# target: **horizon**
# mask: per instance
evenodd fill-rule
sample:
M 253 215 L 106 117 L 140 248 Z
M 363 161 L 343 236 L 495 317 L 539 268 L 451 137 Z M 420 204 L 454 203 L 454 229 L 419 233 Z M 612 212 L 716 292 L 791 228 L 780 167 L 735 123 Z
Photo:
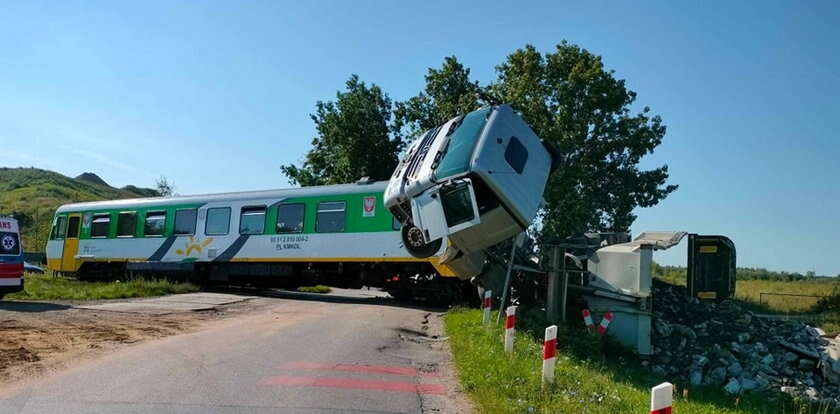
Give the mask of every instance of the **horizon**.
M 733 239 L 738 251 L 738 266 L 831 276 L 840 275 L 840 261 L 836 252 L 840 192 L 832 179 L 840 176 L 840 146 L 830 121 L 840 119 L 840 57 L 830 52 L 840 34 L 840 12 L 831 2 L 679 5 L 659 3 L 654 7 L 543 4 L 508 10 L 489 10 L 480 3 L 455 9 L 431 5 L 277 4 L 259 1 L 246 7 L 221 3 L 116 5 L 104 2 L 93 8 L 71 2 L 11 4 L 0 29 L 0 167 L 37 167 L 72 177 L 91 171 L 113 187 L 153 187 L 157 177 L 166 176 L 180 194 L 243 191 L 289 187 L 279 165 L 300 162 L 316 132 L 309 116 L 318 100 L 332 100 L 352 73 L 383 88 L 395 102 L 419 93 L 427 68 L 438 68 L 446 56 L 455 55 L 483 86 L 495 78 L 494 66 L 516 49 L 532 43 L 544 54 L 564 38 L 602 57 L 605 65 L 639 95 L 634 108 L 649 106 L 669 129 L 662 143 L 639 167 L 651 168 L 668 163 L 671 183 L 681 187 L 657 206 L 637 210 L 632 234 L 656 230 L 683 230 L 703 234 L 723 234 Z M 662 265 L 685 265 L 685 242 L 653 256 Z M 458 24 L 436 30 L 421 29 L 426 21 L 445 18 Z M 486 20 L 499 23 L 487 37 Z

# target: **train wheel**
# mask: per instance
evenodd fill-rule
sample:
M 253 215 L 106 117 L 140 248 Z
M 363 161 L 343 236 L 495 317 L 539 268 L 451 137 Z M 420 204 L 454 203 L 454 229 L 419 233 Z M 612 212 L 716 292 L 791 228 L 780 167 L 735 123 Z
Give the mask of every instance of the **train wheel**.
M 435 254 L 440 248 L 442 244 L 442 239 L 439 239 L 431 243 L 426 243 L 421 230 L 417 227 L 412 225 L 410 226 L 407 225 L 402 227 L 401 235 L 405 247 L 412 256 L 418 258 L 428 258 Z

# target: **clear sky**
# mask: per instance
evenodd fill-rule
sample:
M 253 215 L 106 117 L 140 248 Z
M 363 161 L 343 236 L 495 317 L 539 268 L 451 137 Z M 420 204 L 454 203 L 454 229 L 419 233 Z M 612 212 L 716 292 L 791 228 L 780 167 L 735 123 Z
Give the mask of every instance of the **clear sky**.
M 482 84 L 494 79 L 494 67 L 512 51 L 529 43 L 546 52 L 564 38 L 604 57 L 605 64 L 638 93 L 638 102 L 662 116 L 669 130 L 662 146 L 643 162 L 647 167 L 667 163 L 679 190 L 655 208 L 642 209 L 632 231 L 677 230 L 728 235 L 737 243 L 739 265 L 832 275 L 840 273 L 840 150 L 837 129 L 840 111 L 840 7 L 832 1 L 678 2 L 413 2 L 359 1 L 333 2 L 223 2 L 3 1 L 0 14 L 0 166 L 37 166 L 72 176 L 92 170 L 112 185 L 152 186 L 158 176 L 166 175 L 182 194 L 287 187 L 278 166 L 301 160 L 315 132 L 309 116 L 317 100 L 331 100 L 352 72 L 383 87 L 395 101 L 412 96 L 422 88 L 427 67 L 438 67 L 445 56 L 456 55 Z M 685 263 L 685 243 L 656 257 L 661 263 Z

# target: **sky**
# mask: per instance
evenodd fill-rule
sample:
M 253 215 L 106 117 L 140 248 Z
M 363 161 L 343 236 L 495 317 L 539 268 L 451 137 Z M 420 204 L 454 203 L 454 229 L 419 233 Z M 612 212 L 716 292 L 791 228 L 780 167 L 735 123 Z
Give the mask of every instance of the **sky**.
M 638 94 L 637 107 L 648 105 L 669 128 L 662 145 L 642 162 L 643 169 L 667 164 L 677 191 L 655 207 L 639 209 L 631 231 L 676 230 L 729 236 L 737 245 L 739 266 L 840 275 L 840 145 L 836 126 L 840 121 L 840 7 L 831 1 L 677 2 L 408 2 L 154 1 L 133 2 L 89 1 L 15 2 L 0 0 L 0 166 L 36 166 L 71 176 L 93 171 L 114 186 L 153 186 L 157 177 L 166 176 L 179 193 L 187 194 L 287 187 L 279 165 L 301 162 L 316 132 L 309 116 L 318 100 L 331 100 L 352 73 L 381 86 L 394 100 L 404 100 L 422 90 L 428 67 L 439 67 L 444 57 L 454 55 L 471 69 L 473 78 L 486 85 L 495 78 L 495 66 L 516 49 L 530 43 L 545 53 L 565 39 L 603 57 L 604 64 Z M 665 264 L 685 264 L 685 242 L 654 257 Z

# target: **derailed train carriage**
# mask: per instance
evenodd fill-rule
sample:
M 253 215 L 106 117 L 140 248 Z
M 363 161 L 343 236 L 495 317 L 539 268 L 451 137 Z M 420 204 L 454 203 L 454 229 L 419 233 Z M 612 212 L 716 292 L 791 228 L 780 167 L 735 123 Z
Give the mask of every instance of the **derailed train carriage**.
M 368 286 L 385 287 L 396 296 L 405 296 L 426 289 L 431 296 L 450 301 L 463 292 L 463 285 L 446 266 L 440 265 L 435 258 L 418 259 L 408 254 L 400 240 L 400 224 L 383 205 L 384 182 L 362 181 L 352 184 L 219 194 L 90 202 L 65 205 L 57 209 L 46 251 L 49 268 L 57 272 L 102 277 L 144 272 L 180 276 L 198 281 L 268 285 L 293 285 L 320 283 L 351 287 Z M 419 279 L 433 283 L 417 283 Z

